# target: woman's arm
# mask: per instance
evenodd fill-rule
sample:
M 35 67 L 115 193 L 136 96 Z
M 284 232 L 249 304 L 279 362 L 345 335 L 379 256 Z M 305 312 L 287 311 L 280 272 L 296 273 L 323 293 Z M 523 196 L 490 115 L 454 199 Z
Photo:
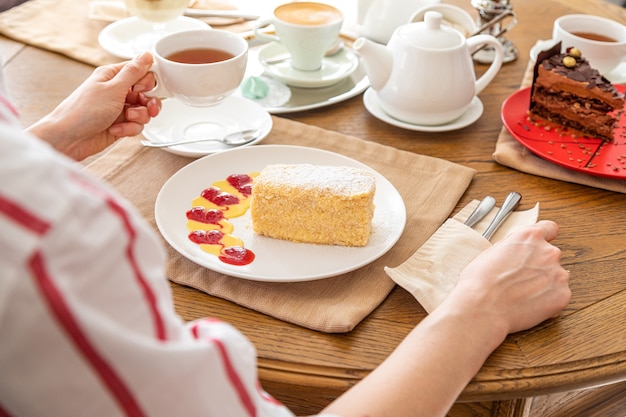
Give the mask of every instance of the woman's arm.
M 557 224 L 547 221 L 542 222 L 514 233 L 482 254 L 462 272 L 457 286 L 444 302 L 418 325 L 384 362 L 366 378 L 330 405 L 325 411 L 345 417 L 409 417 L 426 417 L 445 416 L 462 390 L 478 371 L 491 352 L 503 342 L 507 334 L 526 329 L 558 314 L 568 303 L 571 295 L 568 283 L 569 274 L 560 265 L 560 250 L 549 243 L 557 234 Z

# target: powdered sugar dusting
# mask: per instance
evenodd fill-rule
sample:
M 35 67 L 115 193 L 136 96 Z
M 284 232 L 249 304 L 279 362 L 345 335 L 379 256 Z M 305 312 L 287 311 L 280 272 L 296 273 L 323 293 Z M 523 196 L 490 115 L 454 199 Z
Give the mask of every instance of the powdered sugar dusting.
M 327 166 L 307 164 L 276 164 L 266 166 L 255 180 L 256 183 L 267 182 L 305 190 L 325 190 L 337 195 L 348 196 L 369 193 L 375 186 L 375 176 L 370 172 L 361 168 L 342 166 Z

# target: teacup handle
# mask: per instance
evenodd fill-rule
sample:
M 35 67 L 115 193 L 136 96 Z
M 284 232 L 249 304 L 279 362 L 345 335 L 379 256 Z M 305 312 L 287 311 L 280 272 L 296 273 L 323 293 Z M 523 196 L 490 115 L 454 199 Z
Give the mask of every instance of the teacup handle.
M 478 79 L 476 80 L 475 87 L 475 94 L 478 95 L 493 79 L 497 74 L 501 67 L 503 62 L 503 57 L 504 53 L 502 45 L 494 36 L 485 34 L 481 34 L 472 36 L 467 39 L 467 44 L 470 54 L 474 52 L 480 47 L 486 45 L 494 46 L 495 52 L 494 59 L 487 71 Z
M 151 67 L 150 71 L 153 72 L 155 79 L 155 87 L 151 90 L 143 93 L 147 97 L 155 97 L 159 98 L 168 97 L 173 97 L 172 93 L 166 88 L 164 84 L 160 81 L 157 69 L 157 65 L 155 62 Z
M 262 20 L 257 23 L 254 29 L 254 31 L 255 37 L 261 40 L 270 41 L 279 41 L 279 40 L 278 36 L 273 35 L 262 32 L 261 29 L 267 26 L 273 22 L 269 19 L 265 19 L 267 20 Z

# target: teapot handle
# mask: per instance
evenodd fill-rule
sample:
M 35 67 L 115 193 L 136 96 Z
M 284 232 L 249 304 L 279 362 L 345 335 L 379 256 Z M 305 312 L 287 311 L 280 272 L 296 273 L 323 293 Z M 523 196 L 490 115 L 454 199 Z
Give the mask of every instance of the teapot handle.
M 502 45 L 494 36 L 485 34 L 480 34 L 478 35 L 472 36 L 467 39 L 467 44 L 470 55 L 480 47 L 488 45 L 493 46 L 495 51 L 494 59 L 487 71 L 478 79 L 476 80 L 475 87 L 475 94 L 478 95 L 493 79 L 497 74 L 501 67 L 503 62 L 503 57 L 504 53 Z
M 363 25 L 366 17 L 372 5 L 374 0 L 358 0 L 357 3 L 357 24 L 359 25 Z

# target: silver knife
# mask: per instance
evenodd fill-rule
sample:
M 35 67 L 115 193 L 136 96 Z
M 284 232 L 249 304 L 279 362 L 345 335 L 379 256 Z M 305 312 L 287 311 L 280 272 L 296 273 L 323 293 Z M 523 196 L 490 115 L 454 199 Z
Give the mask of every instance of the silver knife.
M 519 193 L 515 192 L 511 192 L 506 198 L 504 202 L 501 207 L 496 214 L 496 215 L 483 234 L 483 235 L 488 241 L 492 237 L 493 233 L 497 230 L 504 221 L 518 205 L 522 197 Z

